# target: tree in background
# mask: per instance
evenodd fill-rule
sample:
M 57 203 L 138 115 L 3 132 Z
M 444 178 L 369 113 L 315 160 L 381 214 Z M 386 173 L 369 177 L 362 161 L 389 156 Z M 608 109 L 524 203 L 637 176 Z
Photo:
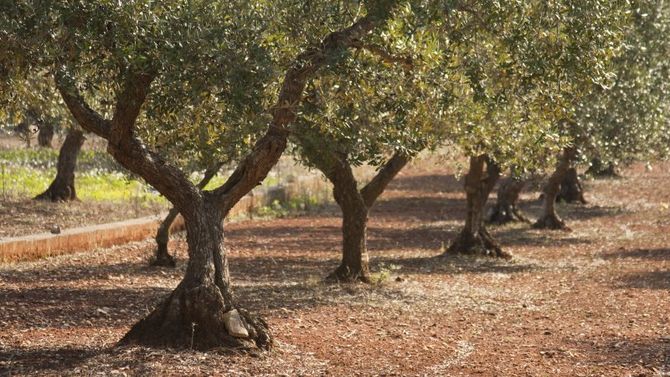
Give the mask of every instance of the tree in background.
M 567 100 L 581 91 L 580 85 L 598 80 L 607 72 L 600 67 L 609 59 L 618 36 L 616 25 L 623 10 L 604 1 L 591 2 L 587 5 L 569 1 L 546 3 L 519 2 L 504 5 L 494 1 L 458 7 L 444 19 L 444 39 L 441 43 L 442 55 L 445 60 L 444 81 L 445 94 L 455 98 L 445 107 L 444 140 L 457 146 L 469 159 L 469 169 L 465 179 L 467 211 L 465 225 L 457 237 L 448 248 L 447 253 L 479 254 L 509 257 L 487 231 L 483 223 L 485 203 L 503 168 L 514 166 L 522 171 L 540 169 L 552 161 L 551 156 L 570 140 L 559 134 L 557 124 L 564 116 Z M 561 51 L 563 45 L 568 45 L 574 56 L 566 57 Z M 561 87 L 560 82 L 569 78 L 574 85 Z M 574 60 L 581 61 L 580 69 Z
M 318 169 L 333 185 L 333 196 L 342 212 L 342 257 L 340 265 L 329 275 L 329 279 L 342 282 L 362 281 L 370 283 L 369 257 L 367 247 L 367 225 L 371 208 L 387 186 L 412 157 L 428 144 L 430 110 L 421 103 L 422 96 L 418 79 L 422 69 L 413 67 L 413 59 L 407 52 L 394 51 L 393 46 L 399 46 L 398 40 L 405 39 L 403 46 L 409 45 L 414 36 L 405 34 L 404 16 L 408 18 L 411 8 L 399 12 L 384 35 L 366 42 L 357 42 L 354 46 L 356 54 L 314 80 L 309 86 L 301 111 L 303 115 L 297 123 L 292 134 L 296 152 L 305 165 Z M 375 167 L 376 171 L 366 184 L 361 183 L 354 173 L 354 168 L 365 164 Z
M 84 132 L 78 128 L 72 127 L 68 131 L 64 141 L 59 151 L 57 165 L 57 171 L 56 176 L 50 185 L 45 191 L 34 198 L 36 200 L 45 200 L 55 202 L 78 200 L 75 185 L 75 174 L 77 159 L 82 146 L 85 140 Z
M 66 132 L 65 139 L 59 150 L 56 168 L 56 175 L 46 190 L 33 199 L 57 202 L 77 200 L 75 184 L 75 175 L 77 160 L 85 138 L 83 131 L 72 118 L 52 83 L 35 77 L 29 77 L 24 80 L 23 85 L 18 85 L 11 89 L 9 98 L 5 97 L 5 107 L 11 109 L 5 113 L 0 113 L 0 117 L 8 121 L 12 120 L 11 114 L 24 113 L 22 123 L 36 126 L 38 131 L 38 142 L 40 146 L 50 147 L 55 131 L 64 128 Z
M 564 150 L 554 172 L 549 178 L 543 189 L 544 212 L 541 218 L 533 225 L 537 228 L 566 229 L 566 223 L 556 215 L 554 202 L 559 198 L 569 202 L 585 202 L 583 191 L 574 166 L 578 161 L 598 160 L 609 165 L 625 164 L 637 160 L 644 160 L 667 155 L 668 115 L 668 106 L 670 63 L 667 58 L 670 46 L 667 36 L 670 31 L 670 5 L 663 1 L 633 1 L 628 4 L 626 22 L 619 22 L 623 40 L 607 67 L 609 71 L 606 81 L 596 81 L 583 89 L 584 95 L 573 96 L 566 107 L 569 111 L 561 124 L 563 133 L 571 139 L 571 146 Z M 562 80 L 563 84 L 573 85 L 573 80 Z M 593 33 L 587 28 L 579 28 L 589 35 Z M 571 46 L 563 46 L 571 53 Z M 573 54 L 563 53 L 567 58 Z

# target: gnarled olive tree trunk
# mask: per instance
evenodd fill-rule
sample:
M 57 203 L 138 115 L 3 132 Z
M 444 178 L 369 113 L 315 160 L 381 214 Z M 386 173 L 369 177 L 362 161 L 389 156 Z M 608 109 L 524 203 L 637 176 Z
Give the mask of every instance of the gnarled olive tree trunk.
M 567 173 L 570 168 L 572 162 L 576 157 L 576 149 L 572 147 L 568 147 L 563 150 L 554 171 L 549 177 L 543 188 L 543 205 L 541 217 L 533 224 L 533 228 L 540 229 L 568 229 L 565 223 L 557 214 L 555 204 L 560 188 L 560 183 L 564 180 Z
M 75 172 L 78 155 L 85 140 L 84 132 L 71 127 L 68 133 L 63 144 L 60 148 L 57 165 L 57 173 L 55 178 L 45 192 L 38 195 L 33 199 L 37 200 L 46 200 L 54 202 L 77 200 L 75 185 Z
M 559 202 L 587 204 L 587 202 L 584 197 L 584 190 L 579 178 L 576 168 L 572 167 L 567 170 L 567 171 L 563 180 L 560 185 L 559 192 L 556 199 Z
M 108 140 L 108 152 L 124 167 L 142 177 L 169 200 L 183 216 L 186 224 L 189 259 L 184 278 L 173 292 L 144 319 L 137 323 L 122 339 L 121 344 L 132 344 L 207 349 L 223 346 L 251 345 L 261 348 L 271 347 L 272 339 L 266 324 L 239 307 L 233 296 L 228 275 L 227 260 L 223 246 L 223 229 L 222 220 L 234 205 L 264 179 L 285 150 L 289 133 L 288 126 L 295 121 L 306 84 L 320 68 L 342 55 L 342 51 L 350 47 L 389 18 L 395 1 L 374 2 L 374 10 L 347 28 L 330 33 L 319 43 L 307 49 L 296 57 L 285 74 L 277 100 L 272 109 L 272 118 L 263 136 L 257 140 L 252 150 L 239 164 L 227 181 L 216 189 L 209 191 L 198 189 L 181 170 L 144 145 L 136 135 L 135 125 L 158 70 L 150 67 L 139 72 L 124 69 L 122 86 L 118 94 L 112 119 L 107 119 L 92 109 L 79 92 L 75 77 L 63 67 L 56 74 L 57 87 L 71 113 L 82 127 Z
M 180 345 L 198 349 L 209 349 L 222 346 L 235 347 L 251 347 L 268 348 L 271 343 L 268 326 L 262 319 L 257 318 L 238 306 L 231 290 L 227 259 L 223 247 L 223 214 L 216 210 L 218 204 L 205 197 L 192 204 L 192 210 L 186 213 L 185 218 L 189 258 L 185 276 L 178 286 L 162 304 L 148 316 L 133 326 L 120 342 L 122 344 L 140 344 L 152 346 L 167 346 Z
M 370 282 L 369 259 L 367 247 L 367 225 L 369 211 L 383 191 L 397 174 L 409 162 L 409 157 L 397 153 L 386 162 L 369 183 L 359 190 L 357 181 L 354 175 L 350 164 L 345 155 L 332 155 L 327 164 L 322 161 L 319 165 L 319 168 L 333 184 L 333 195 L 342 212 L 342 259 L 339 267 L 327 279 L 346 282 L 356 281 Z
M 511 254 L 504 252 L 484 226 L 484 210 L 488 197 L 500 175 L 500 169 L 492 160 L 485 155 L 470 157 L 469 170 L 465 178 L 465 185 L 467 209 L 465 224 L 458 236 L 447 249 L 446 254 L 463 254 L 492 256 L 510 258 Z M 483 169 L 486 163 L 486 170 Z
M 159 226 L 155 238 L 157 245 L 154 258 L 151 262 L 152 266 L 174 267 L 176 266 L 176 262 L 173 256 L 169 254 L 168 246 L 170 235 L 170 229 L 173 223 L 179 214 L 179 210 L 173 207 L 166 216 Z M 202 179 L 197 186 L 199 189 L 203 189 L 219 171 L 222 165 L 221 163 L 217 163 L 206 170 Z
M 486 216 L 486 222 L 500 225 L 512 222 L 520 221 L 525 222 L 531 222 L 521 212 L 517 206 L 520 194 L 526 184 L 525 180 L 512 176 L 510 176 L 499 184 L 496 203 L 491 207 Z

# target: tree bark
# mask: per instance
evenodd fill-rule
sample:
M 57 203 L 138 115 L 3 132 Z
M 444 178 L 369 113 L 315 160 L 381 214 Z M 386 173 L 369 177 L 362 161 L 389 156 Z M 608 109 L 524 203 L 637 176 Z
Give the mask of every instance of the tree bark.
M 68 133 L 64 142 L 60 149 L 57 164 L 57 173 L 55 178 L 46 191 L 36 196 L 34 200 L 46 200 L 54 202 L 77 200 L 75 185 L 75 172 L 78 155 L 85 140 L 83 131 L 72 128 Z
M 488 197 L 500 175 L 500 168 L 485 155 L 471 157 L 468 172 L 465 178 L 465 185 L 467 209 L 465 224 L 458 236 L 451 244 L 445 254 L 457 254 L 478 255 L 511 258 L 511 254 L 505 252 L 485 228 L 484 223 L 484 210 Z M 486 163 L 486 174 L 483 170 Z
M 187 237 L 189 260 L 184 278 L 171 295 L 150 314 L 135 325 L 131 329 L 119 342 L 123 345 L 133 345 L 137 344 L 151 346 L 189 348 L 205 350 L 217 347 L 257 347 L 263 349 L 269 348 L 272 341 L 267 324 L 238 306 L 231 290 L 227 259 L 223 247 L 223 235 L 222 214 L 216 210 L 216 204 L 205 199 L 193 204 L 193 209 L 186 219 Z M 240 321 L 237 328 L 235 321 L 226 318 L 235 310 L 238 312 Z
M 497 201 L 490 209 L 486 217 L 486 223 L 501 225 L 507 223 L 520 221 L 530 223 L 530 220 L 525 217 L 518 208 L 517 205 L 520 194 L 524 187 L 526 182 L 524 180 L 512 176 L 502 181 L 499 186 L 497 193 Z
M 169 254 L 168 246 L 170 235 L 170 229 L 173 223 L 179 214 L 179 210 L 173 207 L 165 218 L 161 223 L 157 231 L 155 238 L 157 245 L 155 253 L 155 257 L 150 264 L 154 266 L 171 267 L 176 267 L 176 262 L 173 256 Z M 221 163 L 217 163 L 206 170 L 202 179 L 197 186 L 199 189 L 203 189 L 219 171 L 222 165 Z
M 49 122 L 42 122 L 39 127 L 38 140 L 38 145 L 41 147 L 50 148 L 54 147 L 52 145 L 53 138 L 55 133 L 53 124 Z
M 342 51 L 383 23 L 391 14 L 395 1 L 373 1 L 366 15 L 347 28 L 330 33 L 318 44 L 298 55 L 286 73 L 277 101 L 272 108 L 272 118 L 264 136 L 259 139 L 252 150 L 241 162 L 225 184 L 211 191 L 199 190 L 183 172 L 146 147 L 135 134 L 134 128 L 157 70 L 150 69 L 140 72 L 124 70 L 124 81 L 118 94 L 112 119 L 108 120 L 92 109 L 79 92 L 73 75 L 65 69 L 57 71 L 56 78 L 58 89 L 71 113 L 82 127 L 108 140 L 108 151 L 121 165 L 142 177 L 169 200 L 180 212 L 185 219 L 189 256 L 185 277 L 165 302 L 133 327 L 121 342 L 125 344 L 136 344 L 210 349 L 215 347 L 253 344 L 260 348 L 268 348 L 273 343 L 265 323 L 237 307 L 233 299 L 228 278 L 227 260 L 224 253 L 222 219 L 236 203 L 263 180 L 285 150 L 289 131 L 288 127 L 296 118 L 306 84 L 320 68 L 342 55 Z M 244 337 L 236 337 L 225 319 L 235 309 L 241 314 L 240 323 L 247 333 Z
M 533 224 L 533 228 L 540 229 L 550 229 L 557 230 L 562 229 L 566 230 L 569 229 L 562 219 L 557 214 L 555 205 L 561 183 L 564 179 L 571 165 L 576 156 L 576 148 L 569 147 L 564 149 L 558 161 L 555 169 L 548 179 L 543 188 L 543 205 L 542 216 Z
M 369 257 L 367 246 L 367 226 L 369 211 L 391 181 L 409 161 L 409 157 L 398 153 L 394 154 L 382 167 L 368 184 L 359 190 L 358 184 L 346 155 L 334 153 L 326 159 L 322 155 L 312 156 L 311 161 L 333 183 L 333 195 L 342 212 L 342 259 L 339 267 L 328 276 L 327 280 L 342 282 L 370 282 Z
M 333 195 L 342 212 L 342 258 L 340 266 L 328 276 L 328 280 L 347 282 L 357 281 L 370 282 L 369 259 L 366 242 L 367 223 L 369 209 L 358 189 L 356 180 L 352 170 L 345 156 L 334 156 L 331 166 L 322 170 L 333 185 Z
M 577 170 L 573 167 L 568 169 L 564 178 L 560 185 L 559 192 L 556 199 L 559 202 L 587 204 L 587 202 L 584 197 L 584 191 L 578 175 Z

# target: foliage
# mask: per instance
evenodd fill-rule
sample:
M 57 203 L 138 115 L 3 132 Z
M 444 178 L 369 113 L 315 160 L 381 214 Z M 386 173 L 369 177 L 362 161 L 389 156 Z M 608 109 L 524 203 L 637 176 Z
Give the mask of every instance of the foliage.
M 603 85 L 611 78 L 608 62 L 618 52 L 622 29 L 626 22 L 625 7 L 609 1 L 593 1 L 585 2 L 564 0 L 548 2 L 515 1 L 511 2 L 485 1 L 469 4 L 447 2 L 444 6 L 446 14 L 424 14 L 422 18 L 407 18 L 407 29 L 416 30 L 418 25 L 423 26 L 423 32 L 414 32 L 427 40 L 424 54 L 425 84 L 430 94 L 421 99 L 435 115 L 437 131 L 447 143 L 455 144 L 468 156 L 487 154 L 502 166 L 514 165 L 521 169 L 535 169 L 547 166 L 555 152 L 570 141 L 569 135 L 562 130 L 563 120 L 572 118 L 575 104 L 596 83 Z
M 668 136 L 670 132 L 670 40 L 670 4 L 663 1 L 630 1 L 631 21 L 626 30 L 623 51 L 613 62 L 615 79 L 610 91 L 597 87 L 578 106 L 578 120 L 581 132 L 576 136 L 584 158 L 597 158 L 610 163 L 625 163 L 641 159 L 651 159 L 668 156 Z
M 253 3 L 242 1 L 235 2 L 175 1 L 159 2 L 146 0 L 125 2 L 107 1 L 23 2 L 8 6 L 0 20 L 3 32 L 0 41 L 5 43 L 4 59 L 0 63 L 9 79 L 4 81 L 13 92 L 4 91 L 2 99 L 23 105 L 32 102 L 24 93 L 45 96 L 30 89 L 34 72 L 41 78 L 40 85 L 49 86 L 51 74 L 65 65 L 89 101 L 101 114 L 111 118 L 111 107 L 127 72 L 158 72 L 137 130 L 144 143 L 168 156 L 197 161 L 202 167 L 215 160 L 232 160 L 249 147 L 262 115 L 262 94 L 270 65 L 264 49 L 260 46 L 264 16 L 259 15 Z

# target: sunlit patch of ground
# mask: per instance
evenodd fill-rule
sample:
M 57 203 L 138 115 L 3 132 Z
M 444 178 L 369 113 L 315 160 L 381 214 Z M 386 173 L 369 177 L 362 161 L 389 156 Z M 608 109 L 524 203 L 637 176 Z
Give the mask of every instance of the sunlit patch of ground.
M 400 175 L 372 213 L 368 232 L 375 285 L 326 285 L 320 279 L 337 266 L 340 244 L 338 211 L 334 207 L 314 216 L 228 224 L 226 234 L 234 283 L 240 303 L 266 317 L 278 341 L 274 351 L 251 355 L 229 350 L 207 352 L 114 348 L 115 342 L 177 284 L 185 266 L 185 241 L 179 236 L 171 245 L 181 262 L 176 270 L 149 268 L 146 263 L 154 247 L 150 241 L 0 268 L 0 374 L 18 375 L 217 375 L 272 376 L 367 375 L 474 376 L 662 376 L 670 373 L 670 203 L 670 181 L 665 164 L 650 171 L 637 167 L 627 170 L 623 179 L 585 182 L 589 204 L 558 206 L 573 232 L 531 230 L 525 223 L 495 228 L 493 233 L 516 257 L 511 261 L 439 256 L 458 230 L 465 205 L 460 182 L 437 164 L 413 166 Z M 534 218 L 538 213 L 537 191 L 525 194 L 522 209 Z

